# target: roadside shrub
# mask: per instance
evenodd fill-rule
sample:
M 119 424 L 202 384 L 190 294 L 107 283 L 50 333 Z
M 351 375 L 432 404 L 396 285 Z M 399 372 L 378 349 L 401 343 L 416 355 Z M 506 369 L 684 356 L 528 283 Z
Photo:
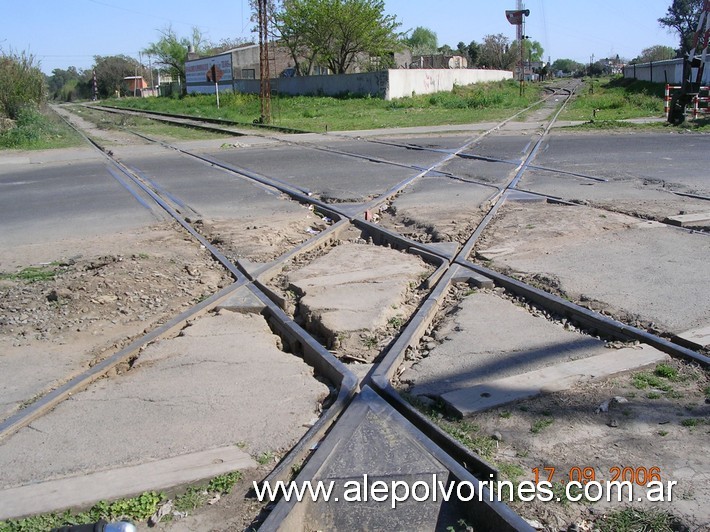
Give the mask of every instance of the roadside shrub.
M 46 99 L 45 76 L 35 64 L 34 56 L 25 52 L 19 54 L 11 52 L 7 53 L 0 51 L 0 110 L 11 119 L 18 119 L 22 109 L 28 106 L 39 107 Z

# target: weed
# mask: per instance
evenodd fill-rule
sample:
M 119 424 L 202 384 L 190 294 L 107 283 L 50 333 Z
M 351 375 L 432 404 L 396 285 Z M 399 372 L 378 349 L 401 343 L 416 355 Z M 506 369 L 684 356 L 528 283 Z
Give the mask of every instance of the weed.
M 668 436 L 669 432 L 664 430 L 660 430 L 659 432 L 658 430 L 658 435 L 662 437 Z
M 550 418 L 545 418 L 534 421 L 530 430 L 532 433 L 537 434 L 554 423 L 554 420 Z
M 400 316 L 396 316 L 391 318 L 388 320 L 388 325 L 390 328 L 397 329 L 401 328 L 403 324 L 403 320 Z
M 468 523 L 465 519 L 458 519 L 457 524 L 458 528 L 453 525 L 447 526 L 446 531 L 449 532 L 466 531 L 473 529 L 472 525 Z
M 662 381 L 658 376 L 646 372 L 642 372 L 634 375 L 632 379 L 632 385 L 638 389 L 645 389 L 649 387 L 655 388 L 667 392 L 672 390 L 672 387 Z
M 303 467 L 304 463 L 300 461 L 300 463 L 293 464 L 291 468 L 291 474 L 293 478 L 296 478 L 300 473 Z
M 32 266 L 23 269 L 16 273 L 0 273 L 0 279 L 25 281 L 26 283 L 43 282 L 53 280 L 57 274 L 57 270 L 48 266 L 32 267 Z
M 498 463 L 497 467 L 500 473 L 502 473 L 504 477 L 515 482 L 519 479 L 518 478 L 525 475 L 525 470 L 520 466 L 516 464 Z
M 206 503 L 209 497 L 208 491 L 202 486 L 195 487 L 188 487 L 186 491 L 181 495 L 175 498 L 173 506 L 175 510 L 182 512 L 188 512 L 193 511 Z
M 379 342 L 378 337 L 375 335 L 371 335 L 363 339 L 363 344 L 366 348 L 371 349 L 373 349 L 377 347 Z
M 626 532 L 639 531 L 670 532 L 674 530 L 678 530 L 678 519 L 668 513 L 654 510 L 646 510 L 631 508 L 624 509 L 611 512 L 595 523 L 596 527 L 602 532 Z
M 651 392 L 646 395 L 647 398 L 652 400 L 659 399 L 661 396 L 661 394 L 657 392 Z
M 654 374 L 659 377 L 665 378 L 669 380 L 673 380 L 677 379 L 678 375 L 678 371 L 674 367 L 667 364 L 658 364 L 654 370 Z
M 275 460 L 275 455 L 272 451 L 268 451 L 263 453 L 256 458 L 257 463 L 261 465 L 265 465 Z
M 501 411 L 499 415 L 500 417 L 504 419 L 508 419 L 511 418 L 512 414 L 510 411 Z
M 692 428 L 704 423 L 705 422 L 701 419 L 693 418 L 686 418 L 688 419 L 684 419 L 681 423 L 682 426 Z
M 220 475 L 212 479 L 209 483 L 207 489 L 211 492 L 226 494 L 230 493 L 235 484 L 242 478 L 242 473 L 238 471 L 234 471 L 226 474 Z

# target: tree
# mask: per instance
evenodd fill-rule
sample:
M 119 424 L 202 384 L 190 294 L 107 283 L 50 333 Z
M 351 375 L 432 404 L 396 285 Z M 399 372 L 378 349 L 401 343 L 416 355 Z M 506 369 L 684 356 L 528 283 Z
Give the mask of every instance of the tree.
M 479 65 L 487 68 L 503 70 L 509 70 L 513 68 L 516 63 L 516 57 L 510 51 L 510 46 L 508 38 L 501 33 L 496 35 L 488 35 L 484 37 L 484 41 L 481 46 L 480 53 L 478 60 Z
M 323 12 L 318 10 L 317 2 L 311 1 L 292 1 L 286 0 L 280 10 L 273 5 L 274 11 L 268 9 L 267 13 L 278 33 L 282 41 L 288 50 L 294 63 L 295 76 L 311 75 L 322 45 L 319 41 L 328 35 L 327 26 L 327 17 L 323 18 Z
M 305 72 L 300 62 L 296 62 L 297 73 L 309 73 L 315 61 L 321 62 L 336 74 L 345 73 L 362 55 L 371 58 L 385 58 L 400 47 L 400 35 L 396 31 L 400 25 L 393 16 L 384 14 L 384 0 L 284 0 L 281 9 L 274 15 L 275 23 L 282 39 L 295 61 L 299 57 L 304 57 L 308 68 Z
M 192 27 L 192 33 L 190 37 L 178 37 L 170 25 L 160 31 L 162 37 L 156 42 L 151 44 L 142 52 L 157 58 L 156 64 L 167 69 L 170 75 L 174 78 L 180 79 L 185 87 L 185 63 L 187 59 L 188 50 L 191 46 L 197 54 L 206 54 L 208 50 L 208 44 L 205 40 L 200 30 L 196 27 Z
M 679 55 L 684 56 L 689 53 L 693 46 L 693 41 L 694 35 L 697 29 L 698 19 L 705 0 L 673 0 L 667 11 L 666 16 L 658 19 L 661 26 L 666 26 L 670 31 L 674 31 L 679 34 L 680 42 Z
M 481 49 L 481 45 L 474 40 L 468 45 L 467 49 L 469 60 L 469 67 L 473 67 L 477 65 L 479 61 Z
M 241 47 L 256 44 L 252 41 L 241 37 L 231 39 L 225 38 L 217 42 L 207 41 L 203 47 L 205 55 L 218 55 Z
M 405 44 L 412 50 L 413 55 L 428 55 L 436 53 L 438 46 L 438 38 L 435 32 L 427 28 L 421 26 L 414 29 L 409 37 L 404 40 Z
M 636 63 L 646 63 L 654 61 L 659 61 L 672 59 L 676 56 L 676 52 L 672 47 L 660 45 L 656 45 L 651 47 L 644 49 L 640 55 L 631 62 Z
M 95 64 L 93 69 L 96 73 L 98 93 L 100 98 L 105 98 L 114 96 L 117 93 L 126 95 L 128 88 L 124 78 L 137 75 L 144 75 L 142 68 L 135 59 L 121 55 L 117 56 L 95 56 Z
M 523 42 L 523 57 L 524 61 L 541 62 L 544 56 L 544 50 L 541 44 L 537 41 L 531 41 L 526 38 Z M 516 60 L 516 64 L 520 59 L 520 54 L 517 39 L 510 47 L 510 53 Z
M 573 74 L 580 71 L 586 67 L 583 64 L 570 59 L 557 59 L 551 66 L 553 72 L 558 72 L 560 71 L 567 74 Z

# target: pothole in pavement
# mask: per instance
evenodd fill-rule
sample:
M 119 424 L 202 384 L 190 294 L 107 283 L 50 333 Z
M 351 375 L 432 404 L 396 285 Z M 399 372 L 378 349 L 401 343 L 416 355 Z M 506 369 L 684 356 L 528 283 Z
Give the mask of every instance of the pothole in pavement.
M 376 246 L 363 239 L 361 232 L 351 228 L 339 240 L 308 254 L 300 255 L 272 281 L 272 286 L 284 295 L 287 309 L 300 324 L 326 347 L 343 360 L 371 364 L 398 333 L 402 326 L 406 323 L 426 292 L 421 285 L 436 269 L 417 256 L 381 246 Z

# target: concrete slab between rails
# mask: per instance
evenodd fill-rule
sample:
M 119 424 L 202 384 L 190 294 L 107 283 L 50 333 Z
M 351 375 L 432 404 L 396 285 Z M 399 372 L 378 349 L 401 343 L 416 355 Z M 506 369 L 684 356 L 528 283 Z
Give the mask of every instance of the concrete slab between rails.
M 478 484 L 474 478 L 370 388 L 365 386 L 297 477 L 296 483 L 321 481 L 327 486 L 332 482 L 331 499 L 327 502 L 321 497 L 314 502 L 307 498 L 302 503 L 280 501 L 259 530 L 441 530 L 456 526 L 462 518 L 475 527 L 487 530 L 532 530 L 524 521 L 503 504 L 489 501 L 484 487 L 483 502 L 478 502 Z M 411 487 L 416 483 L 427 484 L 433 489 L 432 483 L 441 482 L 444 487 L 457 480 L 471 482 L 475 495 L 472 502 L 464 503 L 458 500 L 454 489 L 450 502 L 444 502 L 441 497 L 428 497 L 423 501 L 416 501 L 411 497 L 392 506 L 393 482 L 399 482 L 399 497 L 405 485 Z M 387 485 L 390 495 L 384 499 L 371 489 Z M 357 485 L 359 492 L 352 490 Z
M 427 243 L 427 248 L 436 252 L 450 260 L 454 258 L 458 252 L 460 245 L 456 242 L 437 242 L 435 243 Z
M 685 227 L 710 227 L 710 213 L 695 213 L 693 214 L 679 215 L 666 218 L 665 223 L 676 226 Z
M 669 360 L 669 356 L 647 345 L 643 345 L 639 348 L 626 348 L 618 350 L 611 350 L 606 353 L 522 374 L 504 378 L 447 393 L 440 396 L 446 406 L 459 415 L 466 416 L 509 403 L 526 399 L 540 395 L 569 389 L 579 382 L 606 378 L 621 373 L 645 367 Z
M 246 286 L 242 286 L 234 292 L 231 296 L 216 307 L 216 311 L 225 310 L 247 314 L 260 314 L 267 306 Z
M 510 190 L 507 196 L 507 201 L 519 203 L 547 203 L 547 198 L 543 196 L 526 192 L 519 190 Z
M 229 446 L 175 457 L 130 467 L 125 467 L 84 475 L 38 483 L 0 491 L 0 519 L 6 519 L 49 512 L 69 508 L 79 508 L 88 506 L 99 500 L 113 500 L 136 495 L 145 491 L 157 491 L 180 485 L 199 481 L 234 471 L 255 468 L 257 464 L 248 454 L 234 446 Z
M 710 348 L 710 324 L 702 327 L 689 330 L 682 333 L 678 334 L 676 340 L 695 349 Z

